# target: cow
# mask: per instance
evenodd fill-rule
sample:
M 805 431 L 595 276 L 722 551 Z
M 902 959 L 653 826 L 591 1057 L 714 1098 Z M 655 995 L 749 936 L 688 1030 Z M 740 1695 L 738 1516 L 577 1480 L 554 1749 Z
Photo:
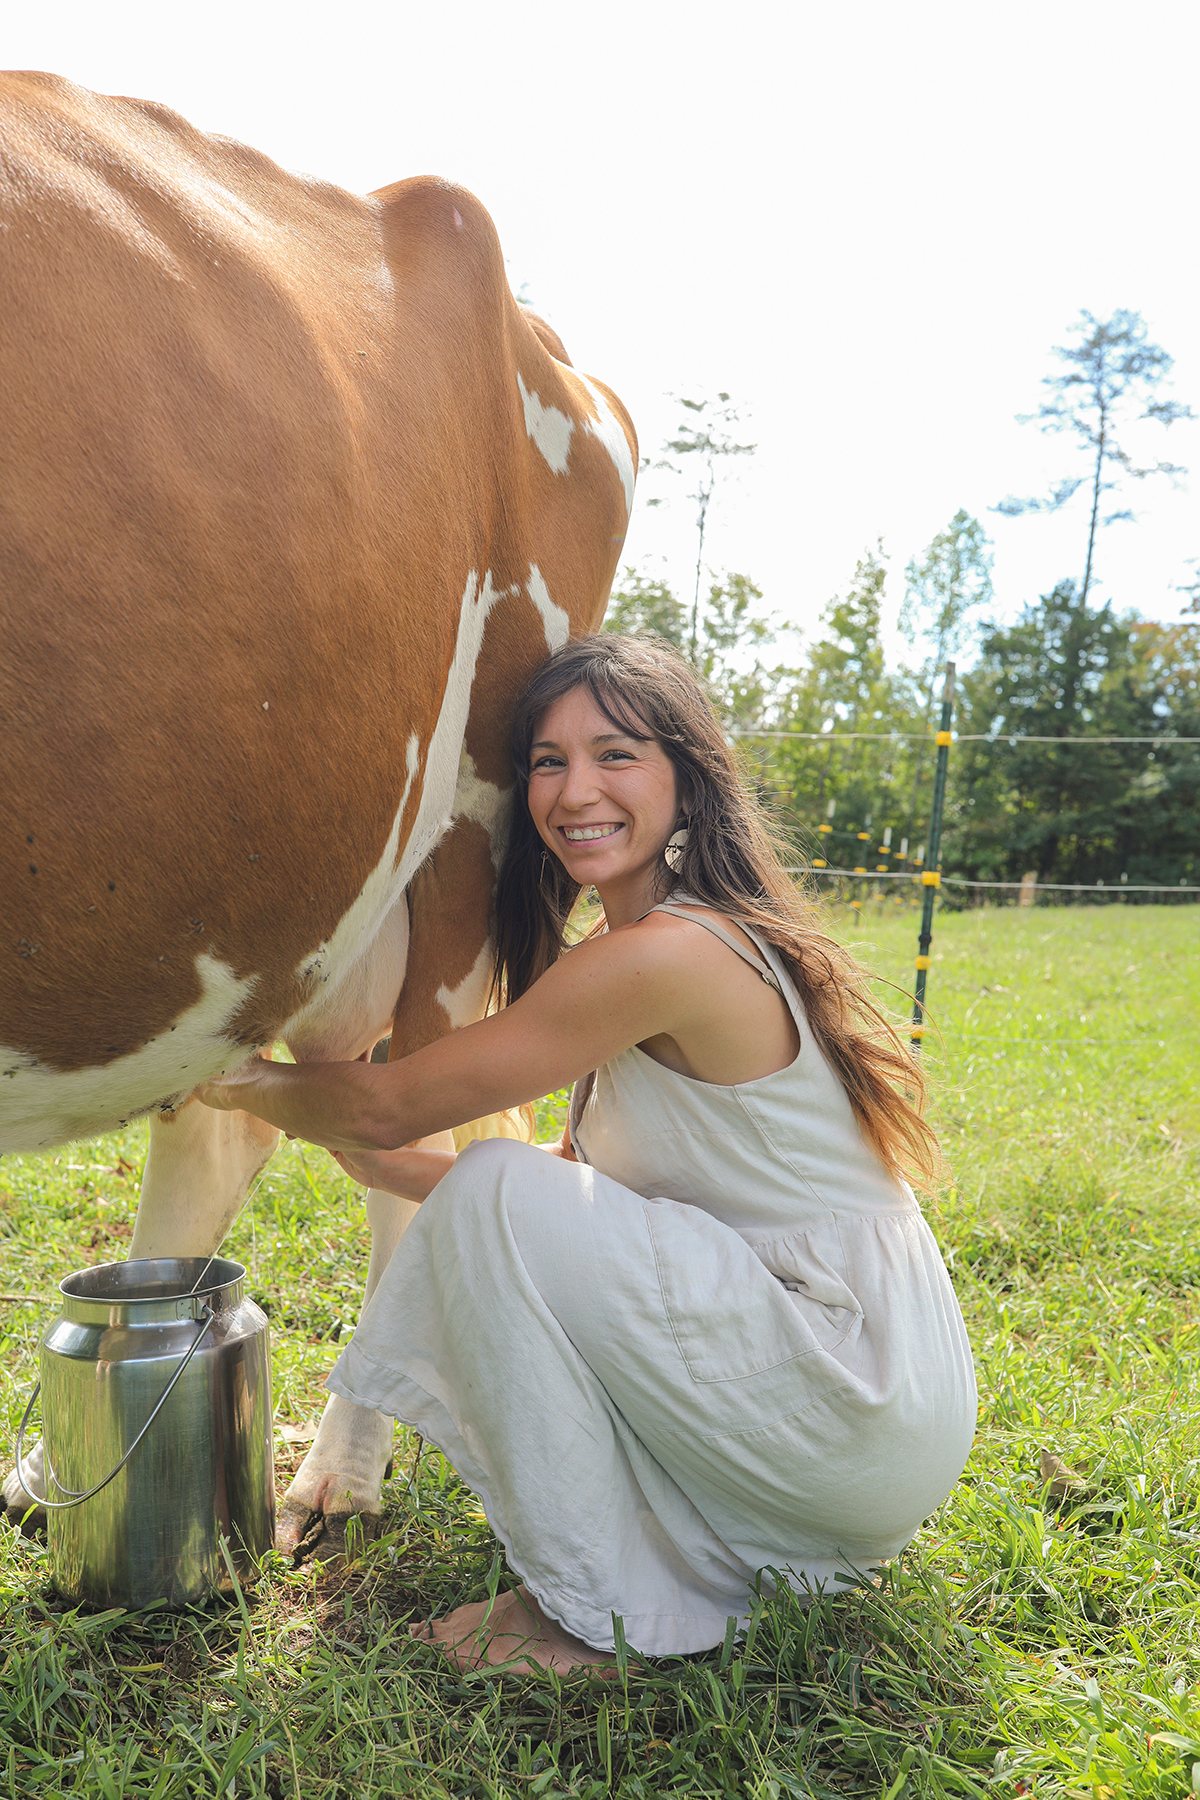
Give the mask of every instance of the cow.
M 506 741 L 512 699 L 528 671 L 571 634 L 599 625 L 628 525 L 638 458 L 634 426 L 611 390 L 575 371 L 556 333 L 513 300 L 493 222 L 472 194 L 439 178 L 407 179 L 362 197 L 286 172 L 247 146 L 202 133 L 160 105 L 92 94 L 51 75 L 0 75 L 0 390 L 0 1150 L 36 1152 L 148 1116 L 149 1144 L 130 1256 L 207 1256 L 218 1247 L 279 1135 L 249 1115 L 217 1113 L 188 1098 L 197 1083 L 280 1039 L 298 1060 L 354 1059 L 389 1033 L 394 1059 L 482 1015 L 492 976 L 488 908 L 506 836 L 512 779 Z M 316 1519 L 378 1514 L 392 1422 L 334 1397 L 280 1510 L 280 1545 L 294 1548 Z M 414 1209 L 373 1191 L 368 1296 Z M 3 1490 L 10 1517 L 24 1516 L 34 1499 L 12 1475 Z

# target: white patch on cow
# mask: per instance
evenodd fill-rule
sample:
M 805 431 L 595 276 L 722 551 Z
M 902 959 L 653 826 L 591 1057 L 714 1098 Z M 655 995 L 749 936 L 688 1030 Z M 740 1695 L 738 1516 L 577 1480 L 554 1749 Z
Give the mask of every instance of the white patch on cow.
M 92 1136 L 155 1106 L 161 1099 L 177 1097 L 221 1069 L 230 1059 L 230 1024 L 252 994 L 258 977 L 238 978 L 229 967 L 206 952 L 199 953 L 194 964 L 202 995 L 169 1029 L 135 1051 L 102 1065 L 62 1072 L 42 1064 L 26 1053 L 0 1049 L 0 1143 L 6 1151 L 36 1151 L 73 1139 Z
M 297 967 L 297 977 L 303 988 L 318 987 L 279 1032 L 299 1060 L 350 1060 L 387 1033 L 406 969 L 409 923 L 403 881 L 396 870 L 400 830 L 420 763 L 419 738 L 412 732 L 406 745 L 405 780 L 384 852 L 331 937 Z
M 597 387 L 585 375 L 578 376 L 597 410 L 597 418 L 584 423 L 584 429 L 601 443 L 608 453 L 621 480 L 625 498 L 627 518 L 632 511 L 636 473 L 632 456 L 624 430 Z
M 405 848 L 401 868 L 404 887 L 452 824 L 473 681 L 487 620 L 503 591 L 495 589 L 489 570 L 480 584 L 474 571 L 469 576 L 461 608 L 455 652 L 439 716 L 428 751 L 420 809 Z
M 322 945 L 297 967 L 297 977 L 302 987 L 307 988 L 325 980 L 324 972 L 328 946 Z
M 435 997 L 437 1003 L 446 1013 L 452 1028 L 457 1029 L 482 1018 L 492 977 L 494 956 L 492 944 L 489 940 L 482 947 L 471 969 L 459 984 L 452 989 L 444 984 L 440 986 Z
M 518 371 L 517 380 L 522 402 L 527 435 L 531 438 L 553 472 L 560 475 L 567 473 L 571 440 L 574 429 L 574 421 L 556 407 L 543 405 L 537 393 L 529 391 Z
M 318 993 L 280 1028 L 279 1034 L 299 1061 L 351 1061 L 370 1049 L 389 1031 L 406 971 L 409 939 L 409 919 L 406 895 L 399 893 L 370 938 L 360 940 L 356 950 L 349 943 L 344 953 L 338 942 L 347 920 L 343 920 L 326 951 L 326 966 L 337 972 L 324 979 Z
M 397 816 L 399 821 L 402 816 L 420 763 L 420 748 L 418 735 L 414 731 L 409 737 L 406 748 L 406 780 L 402 803 Z
M 511 789 L 505 789 L 478 776 L 473 759 L 464 747 L 460 757 L 459 775 L 453 806 L 455 823 L 465 818 L 483 826 L 488 835 L 493 867 L 498 870 L 507 844 L 511 802 Z
M 567 642 L 570 635 L 570 621 L 568 613 L 552 600 L 545 581 L 536 565 L 531 565 L 527 588 L 529 595 L 542 617 L 546 643 L 549 651 L 554 652 Z

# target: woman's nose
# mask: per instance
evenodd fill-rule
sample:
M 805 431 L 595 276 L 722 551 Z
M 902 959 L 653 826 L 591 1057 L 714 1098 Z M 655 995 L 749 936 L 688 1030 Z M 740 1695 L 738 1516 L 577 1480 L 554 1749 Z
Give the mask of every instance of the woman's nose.
M 568 765 L 558 796 L 560 804 L 572 810 L 577 810 L 595 801 L 599 796 L 599 788 L 591 764 L 586 761 Z

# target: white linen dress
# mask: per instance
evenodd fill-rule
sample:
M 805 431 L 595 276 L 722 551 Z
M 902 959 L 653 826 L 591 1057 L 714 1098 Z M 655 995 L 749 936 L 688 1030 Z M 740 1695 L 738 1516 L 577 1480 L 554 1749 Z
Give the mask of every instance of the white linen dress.
M 508 1139 L 470 1143 L 405 1232 L 328 1384 L 333 1391 L 406 1422 L 439 1448 L 475 1491 L 510 1563 L 549 1615 L 593 1647 L 613 1648 L 613 1612 L 636 1650 L 648 1655 L 696 1652 L 721 1642 L 729 1616 L 746 1617 L 755 1571 L 777 1569 L 801 1589 L 851 1582 L 900 1552 L 957 1481 L 971 1446 L 977 1405 L 972 1360 L 960 1311 L 942 1257 L 910 1188 L 890 1177 L 862 1136 L 843 1089 L 815 1043 L 793 984 L 775 951 L 755 937 L 760 963 L 713 920 L 685 914 L 718 934 L 784 994 L 801 1037 L 798 1057 L 784 1070 L 728 1087 L 689 1079 L 631 1047 L 576 1086 L 570 1113 L 577 1165 Z

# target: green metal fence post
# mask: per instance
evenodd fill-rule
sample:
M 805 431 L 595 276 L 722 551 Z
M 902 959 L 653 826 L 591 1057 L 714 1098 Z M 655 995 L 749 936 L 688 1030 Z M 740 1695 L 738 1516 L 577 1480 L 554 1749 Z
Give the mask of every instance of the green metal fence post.
M 925 1030 L 924 1024 L 926 979 L 931 959 L 932 927 L 936 892 L 940 886 L 940 841 L 954 698 L 955 664 L 947 661 L 943 691 L 940 727 L 936 737 L 937 753 L 926 865 L 921 876 L 924 889 L 912 1026 L 910 1038 L 912 1053 L 917 1057 Z

